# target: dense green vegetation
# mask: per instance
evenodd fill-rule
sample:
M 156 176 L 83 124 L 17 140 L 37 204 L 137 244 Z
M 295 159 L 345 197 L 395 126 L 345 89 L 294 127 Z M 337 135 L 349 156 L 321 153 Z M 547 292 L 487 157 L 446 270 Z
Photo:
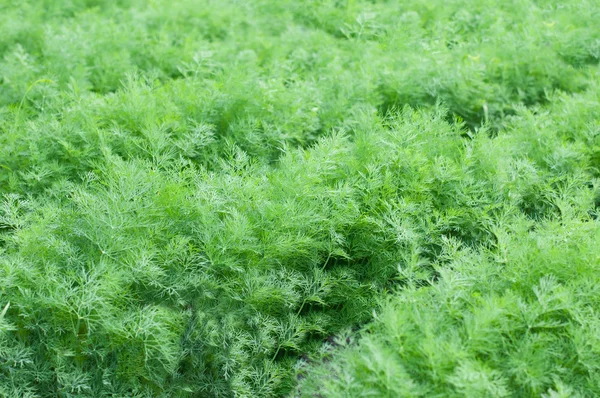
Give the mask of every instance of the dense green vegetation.
M 279 397 L 597 397 L 600 393 L 600 3 L 590 0 L 408 0 L 404 1 L 332 0 L 168 0 L 0 0 L 0 396 L 13 397 Z

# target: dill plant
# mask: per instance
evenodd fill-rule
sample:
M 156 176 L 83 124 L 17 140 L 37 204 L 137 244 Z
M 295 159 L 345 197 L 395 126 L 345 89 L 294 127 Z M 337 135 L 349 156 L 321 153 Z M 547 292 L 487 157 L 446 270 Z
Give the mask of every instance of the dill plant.
M 392 1 L 140 1 L 2 1 L 0 11 L 0 396 L 212 396 L 216 397 L 327 396 L 598 396 L 597 294 L 599 175 L 600 166 L 598 54 L 600 7 L 594 2 L 430 0 Z

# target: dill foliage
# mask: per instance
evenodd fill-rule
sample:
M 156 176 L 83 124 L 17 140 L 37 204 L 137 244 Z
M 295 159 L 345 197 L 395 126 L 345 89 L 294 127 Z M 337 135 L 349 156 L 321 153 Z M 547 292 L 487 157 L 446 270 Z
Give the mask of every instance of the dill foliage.
M 250 397 L 309 396 L 338 397 L 591 397 L 600 396 L 600 273 L 598 209 L 600 205 L 600 4 L 595 1 L 499 0 L 318 1 L 160 0 L 11 1 L 0 1 L 0 397 Z

